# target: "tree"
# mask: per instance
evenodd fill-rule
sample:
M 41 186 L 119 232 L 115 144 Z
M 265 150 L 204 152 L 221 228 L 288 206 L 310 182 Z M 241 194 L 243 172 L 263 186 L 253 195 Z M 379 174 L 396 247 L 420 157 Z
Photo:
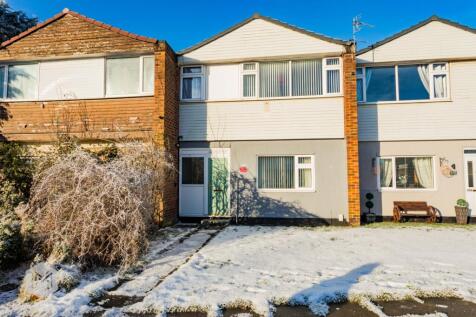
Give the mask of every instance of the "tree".
M 33 26 L 38 22 L 37 18 L 31 18 L 27 16 L 24 12 L 20 11 L 13 11 L 8 4 L 4 1 L 0 0 L 0 42 L 5 41 L 22 32 Z

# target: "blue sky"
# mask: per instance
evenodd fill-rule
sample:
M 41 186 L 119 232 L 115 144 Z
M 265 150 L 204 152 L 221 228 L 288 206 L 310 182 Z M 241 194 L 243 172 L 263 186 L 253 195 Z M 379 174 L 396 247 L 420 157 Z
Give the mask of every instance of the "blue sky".
M 435 14 L 476 28 L 476 0 L 393 0 L 352 0 L 326 1 L 316 0 L 312 1 L 292 0 L 182 0 L 178 1 L 146 0 L 24 0 L 6 0 L 15 9 L 20 9 L 37 17 L 42 21 L 61 11 L 65 7 L 98 20 L 135 33 L 160 39 L 165 39 L 177 51 L 197 43 L 247 18 L 257 12 L 303 28 L 337 38 L 348 39 L 352 38 L 352 16 L 361 15 L 363 21 L 372 24 L 374 28 L 366 28 L 358 34 L 359 49 L 412 25 Z

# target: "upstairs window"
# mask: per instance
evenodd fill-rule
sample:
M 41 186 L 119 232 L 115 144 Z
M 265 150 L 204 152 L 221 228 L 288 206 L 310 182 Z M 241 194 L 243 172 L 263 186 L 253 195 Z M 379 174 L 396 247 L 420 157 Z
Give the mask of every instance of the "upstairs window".
M 0 98 L 10 100 L 33 100 L 37 99 L 38 93 L 38 78 L 39 64 L 14 64 L 12 65 L 6 65 L 0 66 Z
M 247 63 L 242 65 L 242 96 L 246 98 L 252 97 L 256 97 L 257 91 L 257 63 Z
M 282 97 L 289 96 L 289 85 L 290 81 L 289 66 L 289 62 L 266 62 L 264 63 L 260 63 L 259 71 L 260 81 L 260 97 L 268 98 L 271 97 Z
M 448 87 L 448 67 L 447 63 L 436 63 L 434 64 L 402 65 L 375 67 L 369 67 L 357 68 L 357 96 L 359 102 L 411 101 L 424 100 L 432 100 L 445 99 L 449 98 Z
M 204 99 L 203 92 L 203 66 L 187 66 L 182 68 L 181 96 L 183 100 L 199 100 Z
M 341 58 L 331 58 L 306 60 L 286 61 L 264 62 L 258 63 L 246 63 L 242 64 L 242 97 L 247 98 L 253 97 L 262 98 L 275 98 L 295 96 L 315 96 L 341 94 Z
M 135 95 L 153 93 L 154 79 L 154 58 L 151 56 L 146 56 L 142 57 L 112 58 L 106 59 L 106 96 L 120 96 Z

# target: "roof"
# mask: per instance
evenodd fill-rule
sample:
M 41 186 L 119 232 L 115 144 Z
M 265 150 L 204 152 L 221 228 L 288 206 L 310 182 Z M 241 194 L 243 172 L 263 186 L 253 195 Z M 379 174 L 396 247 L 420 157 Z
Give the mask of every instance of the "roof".
M 62 12 L 45 21 L 34 26 L 4 42 L 0 44 L 0 48 L 3 48 L 38 30 L 60 19 L 68 14 L 100 27 L 110 30 L 121 35 L 125 36 L 141 41 L 152 43 L 156 43 L 160 42 L 156 39 L 138 35 L 134 34 L 112 26 L 98 21 L 85 16 L 78 13 L 65 8 Z
M 351 45 L 353 42 L 333 38 L 310 31 L 291 25 L 273 18 L 268 17 L 255 13 L 254 15 L 247 19 L 207 39 L 195 45 L 178 52 L 178 55 L 182 55 L 188 53 L 206 45 L 226 35 L 256 19 L 260 19 L 286 28 L 318 39 L 330 42 L 341 45 Z
M 434 15 L 425 20 L 418 23 L 391 36 L 384 39 L 357 52 L 356 55 L 360 55 L 394 40 L 416 30 L 432 22 L 436 21 L 470 32 L 476 34 L 476 29 L 465 25 L 460 24 L 456 22 Z

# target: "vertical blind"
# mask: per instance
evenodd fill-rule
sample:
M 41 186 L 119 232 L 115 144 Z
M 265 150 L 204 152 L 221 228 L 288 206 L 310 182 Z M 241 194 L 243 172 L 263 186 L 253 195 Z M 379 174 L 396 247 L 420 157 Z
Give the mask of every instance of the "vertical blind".
M 256 96 L 256 75 L 254 74 L 246 74 L 244 75 L 243 76 L 243 97 L 252 97 Z
M 338 70 L 327 70 L 327 93 L 339 93 L 340 91 L 340 71 Z
M 322 64 L 321 60 L 304 60 L 302 61 L 293 61 L 291 66 L 292 70 L 292 95 L 297 96 L 322 95 Z
M 258 188 L 275 189 L 290 189 L 294 188 L 294 156 L 262 156 L 258 158 Z
M 135 57 L 133 58 L 121 58 L 107 59 L 106 66 L 106 95 L 120 95 L 135 94 L 139 93 L 140 63 L 139 57 Z
M 260 97 L 278 97 L 289 96 L 289 62 L 267 62 L 265 63 L 260 63 L 259 71 L 260 77 Z

